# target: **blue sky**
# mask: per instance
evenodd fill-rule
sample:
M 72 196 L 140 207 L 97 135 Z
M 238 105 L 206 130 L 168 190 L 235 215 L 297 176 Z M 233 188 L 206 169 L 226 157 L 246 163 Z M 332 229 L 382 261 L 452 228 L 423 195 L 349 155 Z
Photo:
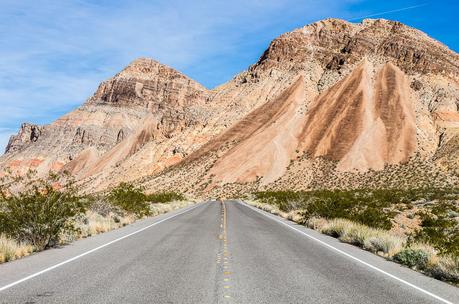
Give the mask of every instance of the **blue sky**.
M 312 22 L 329 17 L 347 19 L 357 23 L 366 16 L 396 20 L 420 29 L 459 52 L 459 28 L 457 19 L 459 15 L 459 1 L 381 0 L 362 1 L 356 0 L 291 0 L 173 1 L 69 0 L 52 1 L 48 0 L 0 0 L 0 150 L 4 149 L 9 136 L 16 132 L 21 122 L 48 123 L 81 104 L 92 94 L 102 80 L 109 78 L 134 59 L 141 56 L 150 57 L 175 68 L 210 88 L 226 81 L 255 62 L 272 39 L 285 32 Z

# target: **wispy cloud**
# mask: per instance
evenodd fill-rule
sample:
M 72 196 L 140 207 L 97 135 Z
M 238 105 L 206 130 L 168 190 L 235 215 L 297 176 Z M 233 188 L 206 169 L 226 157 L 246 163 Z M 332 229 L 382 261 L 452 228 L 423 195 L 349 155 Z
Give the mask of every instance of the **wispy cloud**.
M 424 6 L 428 5 L 428 3 L 421 3 L 423 4 L 409 6 L 396 9 L 379 12 L 365 15 L 364 16 L 349 18 L 351 19 L 346 19 L 349 21 L 355 21 L 367 18 L 381 16 L 393 13 L 409 10 L 423 7 Z

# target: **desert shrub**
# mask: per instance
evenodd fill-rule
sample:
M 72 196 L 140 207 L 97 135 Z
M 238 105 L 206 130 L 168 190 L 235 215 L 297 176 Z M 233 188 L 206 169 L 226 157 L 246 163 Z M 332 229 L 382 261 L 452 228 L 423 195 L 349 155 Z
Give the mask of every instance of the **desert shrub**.
M 46 179 L 39 179 L 34 181 L 24 190 L 18 193 L 2 189 L 0 201 L 0 232 L 17 241 L 31 243 L 38 251 L 58 243 L 60 234 L 75 230 L 74 219 L 85 212 L 87 207 L 87 201 L 79 197 L 75 188 L 73 182 L 67 182 L 63 186 L 59 186 L 57 177 L 51 176 Z
M 436 263 L 429 264 L 425 271 L 429 275 L 437 279 L 450 282 L 455 284 L 459 284 L 459 257 L 455 256 L 448 255 L 444 255 L 439 257 Z
M 113 205 L 128 213 L 134 214 L 138 217 L 149 216 L 151 213 L 150 207 L 142 188 L 138 187 L 128 183 L 120 183 L 118 186 L 111 190 L 107 197 L 108 201 Z
M 292 210 L 294 205 L 298 202 L 300 202 L 302 197 L 302 191 L 294 192 L 296 191 L 265 191 L 261 192 L 257 192 L 253 193 L 254 198 L 258 201 L 265 204 L 269 204 L 278 206 L 282 211 L 286 212 Z
M 305 225 L 318 231 L 338 238 L 344 242 L 353 244 L 365 249 L 381 255 L 396 262 L 421 271 L 426 274 L 440 280 L 446 281 L 455 284 L 459 284 L 459 258 L 457 255 L 447 254 L 438 255 L 439 251 L 432 246 L 426 243 L 415 242 L 410 238 L 394 234 L 393 232 L 381 229 L 373 228 L 357 223 L 347 219 L 337 218 L 328 220 L 323 218 L 312 217 L 303 221 Z M 251 205 L 264 210 L 273 213 L 273 209 L 279 211 L 275 205 L 264 204 L 259 202 L 250 202 Z M 456 211 L 451 211 L 449 208 L 447 212 L 449 217 L 456 217 Z M 288 214 L 280 212 L 284 217 Z
M 397 253 L 393 256 L 393 260 L 399 263 L 409 267 L 412 268 L 423 269 L 426 267 L 428 260 L 428 254 L 422 250 L 418 249 L 416 249 L 406 248 Z
M 320 193 L 320 195 L 315 198 L 310 200 L 312 203 L 307 204 L 304 210 L 305 217 L 321 217 L 330 219 L 339 218 L 349 219 L 368 226 L 378 228 L 390 229 L 391 225 L 391 214 L 383 209 L 388 207 L 390 203 L 369 200 L 364 197 L 362 193 L 357 193 L 338 191 L 331 193 Z
M 303 210 L 303 216 L 306 218 L 316 217 L 329 219 L 342 218 L 352 220 L 372 227 L 390 229 L 391 225 L 391 218 L 392 214 L 384 209 L 391 205 L 393 201 L 385 192 L 386 197 L 382 198 L 378 191 L 362 190 L 351 190 L 347 191 L 339 190 L 318 190 L 316 191 L 301 191 L 297 192 L 289 191 L 267 192 L 259 192 L 255 193 L 255 197 L 261 202 L 271 204 L 278 206 L 280 210 L 287 212 L 297 209 Z
M 159 193 L 154 193 L 146 195 L 146 200 L 153 203 L 166 203 L 174 201 L 180 201 L 185 200 L 185 198 L 183 194 L 175 192 L 157 192 Z
M 434 205 L 429 210 L 421 212 L 419 214 L 421 218 L 421 228 L 415 236 L 416 241 L 426 242 L 430 244 L 440 251 L 441 254 L 451 254 L 459 257 L 459 224 L 454 215 L 459 211 L 459 208 L 452 202 L 445 201 Z
M 418 189 L 401 190 L 397 189 L 367 189 L 345 190 L 325 190 L 303 191 L 274 191 L 258 192 L 254 193 L 255 199 L 260 202 L 277 206 L 281 211 L 288 212 L 298 209 L 303 210 L 303 216 L 306 218 L 316 217 L 329 219 L 340 218 L 348 219 L 375 228 L 390 229 L 392 225 L 391 219 L 396 215 L 390 208 L 395 204 L 405 204 L 409 205 L 413 202 L 423 199 L 428 201 L 437 200 L 445 200 L 459 197 L 459 193 L 457 189 L 438 189 L 422 188 Z
M 118 207 L 111 203 L 107 197 L 107 196 L 98 194 L 100 195 L 94 195 L 88 196 L 86 197 L 90 203 L 89 206 L 90 211 L 91 211 L 105 217 L 109 216 L 111 214 L 118 215 L 122 215 L 123 211 Z

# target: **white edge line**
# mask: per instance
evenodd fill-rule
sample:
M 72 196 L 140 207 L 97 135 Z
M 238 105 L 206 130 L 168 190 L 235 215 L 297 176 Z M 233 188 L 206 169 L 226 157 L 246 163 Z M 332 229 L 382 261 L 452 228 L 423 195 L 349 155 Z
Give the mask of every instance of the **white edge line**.
M 110 245 L 120 241 L 124 239 L 139 233 L 156 225 L 190 211 L 202 205 L 203 204 L 197 204 L 197 205 L 166 218 L 163 219 L 149 225 L 133 232 L 111 241 L 78 255 L 52 266 L 35 273 L 16 281 L 2 287 L 0 287 L 0 292 L 38 276 L 69 263 L 92 253 Z
M 354 260 L 368 267 L 385 275 L 417 290 L 438 300 L 444 303 L 449 304 L 455 304 L 447 300 L 430 292 L 415 285 L 404 280 L 381 269 L 366 262 L 331 245 L 294 227 L 276 218 L 272 214 L 271 216 L 255 207 L 249 205 L 245 203 L 241 203 L 239 200 L 238 203 L 251 209 L 295 231 L 302 234 L 307 237 L 333 250 Z

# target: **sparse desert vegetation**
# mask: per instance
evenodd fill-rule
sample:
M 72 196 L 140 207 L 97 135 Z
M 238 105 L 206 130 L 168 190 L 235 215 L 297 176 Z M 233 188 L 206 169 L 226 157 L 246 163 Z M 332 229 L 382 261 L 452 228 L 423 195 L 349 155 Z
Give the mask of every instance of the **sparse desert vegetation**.
M 459 207 L 458 203 L 459 193 L 458 189 L 418 189 L 406 190 L 384 189 L 361 189 L 352 190 L 287 191 L 257 192 L 247 201 L 254 206 L 307 226 L 320 232 L 338 238 L 344 242 L 352 244 L 441 280 L 459 284 Z M 408 231 L 399 228 L 404 226 L 402 218 L 415 221 L 417 225 L 415 229 Z
M 35 179 L 32 174 L 25 177 L 30 179 L 27 183 L 27 187 L 16 188 L 18 181 L 14 179 L 4 180 L 0 189 L 0 263 L 6 262 L 26 256 L 36 251 L 40 251 L 54 246 L 68 243 L 78 239 L 105 232 L 124 226 L 146 216 L 154 216 L 184 207 L 190 204 L 182 194 L 173 192 L 145 194 L 144 189 L 124 182 L 107 192 L 93 195 L 81 195 L 73 180 L 66 176 L 59 176 L 52 174 L 46 178 Z M 24 182 L 22 176 L 20 182 Z
M 4 235 L 0 235 L 0 263 L 7 262 L 28 255 L 34 251 L 34 247 L 32 245 L 23 243 L 17 241 L 7 237 Z

